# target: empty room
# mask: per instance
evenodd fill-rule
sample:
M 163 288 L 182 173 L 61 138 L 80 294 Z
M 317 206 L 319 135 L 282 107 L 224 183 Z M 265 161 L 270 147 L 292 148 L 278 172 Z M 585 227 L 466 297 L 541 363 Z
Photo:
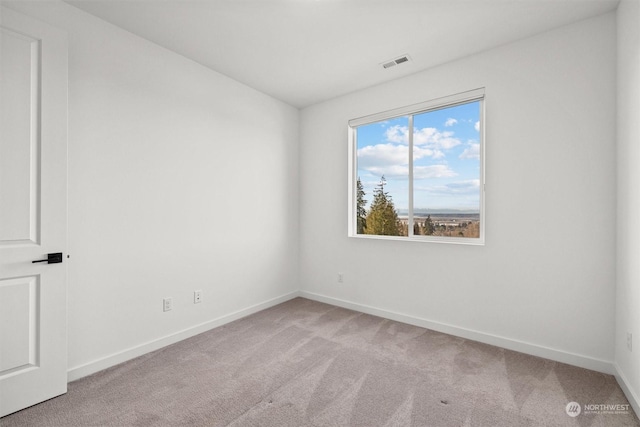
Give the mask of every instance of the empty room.
M 632 426 L 640 425 L 640 0 L 0 0 L 0 426 Z

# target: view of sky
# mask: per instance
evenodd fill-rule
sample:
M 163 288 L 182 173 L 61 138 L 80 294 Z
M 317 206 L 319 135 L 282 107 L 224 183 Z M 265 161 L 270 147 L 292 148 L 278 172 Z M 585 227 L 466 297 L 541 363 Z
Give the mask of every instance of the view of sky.
M 414 209 L 461 210 L 479 211 L 480 179 L 480 136 L 479 132 L 480 102 L 469 103 L 415 115 L 413 128 L 414 160 Z M 357 127 L 357 172 L 364 188 L 367 205 L 373 200 L 373 191 L 383 175 L 387 182 L 385 189 L 392 197 L 397 210 L 408 210 L 409 186 L 408 116 L 404 116 Z

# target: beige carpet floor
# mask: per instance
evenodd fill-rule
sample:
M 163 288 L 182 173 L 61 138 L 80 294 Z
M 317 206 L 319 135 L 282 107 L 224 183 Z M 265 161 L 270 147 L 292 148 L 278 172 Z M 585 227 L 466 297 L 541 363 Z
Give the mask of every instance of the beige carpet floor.
M 71 383 L 67 394 L 0 419 L 1 427 L 35 426 L 307 426 L 640 426 L 632 408 L 619 414 L 585 410 L 588 405 L 629 405 L 613 376 L 591 371 L 308 300 L 298 298 Z M 581 404 L 582 412 L 574 418 L 566 414 L 566 405 L 573 401 Z

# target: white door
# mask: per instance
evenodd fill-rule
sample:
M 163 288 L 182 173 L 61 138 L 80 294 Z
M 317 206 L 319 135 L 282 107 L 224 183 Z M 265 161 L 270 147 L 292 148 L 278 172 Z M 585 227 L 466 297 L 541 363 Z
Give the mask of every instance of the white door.
M 0 6 L 0 417 L 66 392 L 67 378 L 66 293 L 67 207 L 67 41 L 64 33 L 39 21 Z M 62 263 L 32 262 L 47 258 L 48 253 L 63 253 Z

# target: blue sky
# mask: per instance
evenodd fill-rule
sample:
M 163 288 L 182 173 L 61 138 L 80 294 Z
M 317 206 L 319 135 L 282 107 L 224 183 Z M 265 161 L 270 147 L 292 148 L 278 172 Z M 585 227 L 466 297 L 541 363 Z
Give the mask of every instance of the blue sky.
M 459 209 L 479 211 L 480 179 L 479 120 L 480 102 L 470 103 L 420 114 L 414 116 L 414 209 Z M 373 198 L 373 191 L 383 174 L 387 181 L 386 189 L 392 197 L 397 209 L 404 210 L 408 208 L 408 117 L 404 116 L 357 127 L 357 171 L 366 192 L 365 198 L 369 204 Z

